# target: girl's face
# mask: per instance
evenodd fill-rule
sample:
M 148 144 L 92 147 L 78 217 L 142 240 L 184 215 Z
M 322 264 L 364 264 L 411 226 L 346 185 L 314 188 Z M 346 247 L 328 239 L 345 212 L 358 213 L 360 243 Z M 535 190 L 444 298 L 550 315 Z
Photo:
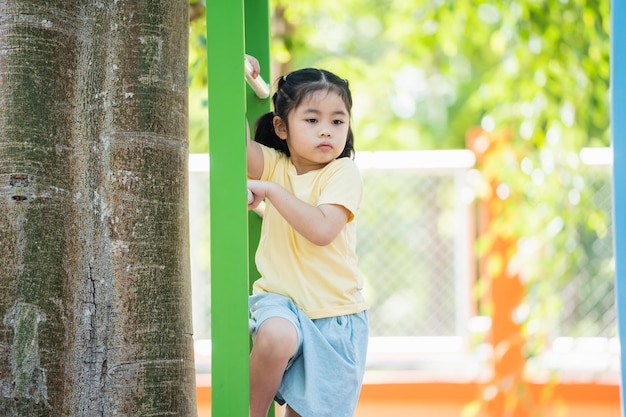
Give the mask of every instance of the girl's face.
M 292 162 L 299 174 L 322 168 L 337 158 L 344 150 L 347 140 L 350 118 L 349 112 L 340 96 L 334 92 L 318 91 L 303 100 L 298 106 L 288 114 L 288 125 L 278 115 L 274 119 L 274 128 L 279 137 L 287 142 Z

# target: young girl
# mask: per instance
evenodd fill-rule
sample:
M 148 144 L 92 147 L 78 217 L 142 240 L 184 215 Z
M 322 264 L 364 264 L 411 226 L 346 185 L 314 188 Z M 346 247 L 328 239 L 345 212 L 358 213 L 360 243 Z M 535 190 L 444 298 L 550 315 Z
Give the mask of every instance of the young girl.
M 257 120 L 254 141 L 248 140 L 247 150 L 248 186 L 255 198 L 248 208 L 254 208 L 265 198 L 266 204 L 256 262 L 261 277 L 255 282 L 250 302 L 251 317 L 255 323 L 253 347 L 250 356 L 250 417 L 265 417 L 272 400 L 286 404 L 286 417 L 348 417 L 354 414 L 363 378 L 368 337 L 367 306 L 362 295 L 362 279 L 357 269 L 356 244 L 356 218 L 362 197 L 362 180 L 354 161 L 353 135 L 350 126 L 352 100 L 347 81 L 321 69 L 301 69 L 280 78 L 273 99 L 274 110 Z

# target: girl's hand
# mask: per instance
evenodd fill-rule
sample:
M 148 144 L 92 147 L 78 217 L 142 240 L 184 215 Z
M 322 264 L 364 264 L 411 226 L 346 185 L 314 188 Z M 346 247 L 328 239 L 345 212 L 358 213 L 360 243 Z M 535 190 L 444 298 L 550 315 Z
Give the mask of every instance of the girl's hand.
M 246 54 L 245 57 L 249 64 L 251 65 L 252 69 L 251 77 L 254 79 L 257 78 L 260 72 L 260 65 L 257 59 L 254 57 L 250 55 Z
M 257 208 L 260 203 L 266 198 L 268 191 L 269 187 L 271 187 L 272 183 L 266 181 L 252 180 L 247 180 L 247 187 L 252 196 L 252 199 L 250 199 L 250 194 L 248 194 L 248 209 L 251 210 Z
M 330 244 L 336 237 L 349 220 L 350 212 L 343 206 L 332 204 L 324 204 L 317 206 L 313 206 L 299 199 L 281 186 L 275 182 L 256 180 L 248 180 L 247 187 L 253 194 L 253 201 L 247 205 L 250 210 L 256 208 L 263 199 L 267 199 L 280 214 L 297 232 L 315 245 L 322 246 Z

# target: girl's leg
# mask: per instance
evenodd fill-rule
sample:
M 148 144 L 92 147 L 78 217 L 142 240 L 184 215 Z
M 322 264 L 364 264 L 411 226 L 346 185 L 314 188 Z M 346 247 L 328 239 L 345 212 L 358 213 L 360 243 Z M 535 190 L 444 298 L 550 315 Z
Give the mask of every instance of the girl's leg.
M 250 357 L 250 417 L 265 417 L 281 382 L 285 370 L 289 360 L 296 352 L 298 344 L 298 338 L 296 330 L 292 323 L 283 318 L 275 317 L 264 321 L 256 333 Z

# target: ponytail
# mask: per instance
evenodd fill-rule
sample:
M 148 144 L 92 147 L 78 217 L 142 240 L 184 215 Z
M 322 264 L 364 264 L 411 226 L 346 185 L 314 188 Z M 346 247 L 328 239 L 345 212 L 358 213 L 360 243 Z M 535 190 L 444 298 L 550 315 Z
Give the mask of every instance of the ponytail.
M 288 157 L 290 155 L 286 140 L 281 139 L 276 134 L 274 129 L 273 120 L 275 116 L 273 112 L 268 112 L 258 118 L 255 124 L 255 128 L 254 141 L 271 148 L 286 154 Z

